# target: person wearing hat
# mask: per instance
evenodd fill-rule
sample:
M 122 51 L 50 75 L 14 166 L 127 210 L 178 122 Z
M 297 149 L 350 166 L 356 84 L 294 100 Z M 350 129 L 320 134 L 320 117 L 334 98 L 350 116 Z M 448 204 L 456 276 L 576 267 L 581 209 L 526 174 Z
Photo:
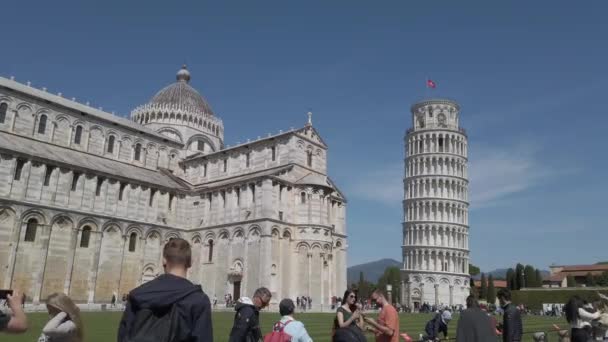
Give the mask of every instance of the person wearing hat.
M 428 335 L 422 338 L 425 341 L 439 341 L 439 334 L 443 333 L 445 339 L 449 338 L 448 337 L 448 325 L 452 318 L 451 312 L 447 310 L 438 313 L 434 318 L 427 322 L 425 329 L 425 333 Z

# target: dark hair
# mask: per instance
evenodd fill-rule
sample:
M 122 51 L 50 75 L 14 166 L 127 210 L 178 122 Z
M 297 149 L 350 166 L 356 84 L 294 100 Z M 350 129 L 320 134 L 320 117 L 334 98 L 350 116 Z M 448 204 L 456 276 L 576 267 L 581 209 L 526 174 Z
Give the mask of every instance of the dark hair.
M 584 306 L 584 302 L 580 297 L 575 295 L 571 297 L 569 301 L 566 304 L 563 309 L 565 313 L 566 318 L 569 323 L 575 323 L 579 320 L 580 316 L 579 317 L 578 309 L 583 307 Z
M 165 245 L 163 251 L 163 256 L 169 264 L 176 265 L 181 265 L 187 268 L 191 267 L 191 256 L 192 256 L 190 244 L 186 240 L 179 238 L 175 238 L 170 240 Z
M 466 304 L 467 308 L 477 308 L 479 307 L 479 303 L 475 295 L 469 295 L 466 299 Z
M 292 300 L 288 298 L 284 298 L 279 304 L 279 311 L 281 316 L 289 315 L 293 314 L 295 307 L 295 306 Z
M 348 289 L 347 289 L 344 294 L 342 298 L 341 306 L 347 303 L 348 298 L 350 294 L 355 294 L 355 300 L 357 296 L 354 290 Z
M 506 301 L 511 301 L 511 293 L 509 289 L 505 288 L 501 288 L 498 292 L 497 294 L 497 298 L 501 298 Z
M 268 288 L 264 287 L 262 287 L 255 290 L 253 297 L 257 297 L 261 299 L 266 299 L 270 300 L 272 297 L 272 295 Z

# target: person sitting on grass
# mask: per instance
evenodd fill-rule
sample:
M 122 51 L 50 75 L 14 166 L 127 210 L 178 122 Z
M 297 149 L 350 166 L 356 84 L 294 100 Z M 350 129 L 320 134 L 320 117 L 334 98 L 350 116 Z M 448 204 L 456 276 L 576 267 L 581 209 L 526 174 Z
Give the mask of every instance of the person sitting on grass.
M 423 336 L 422 341 L 440 341 L 439 334 L 442 332 L 446 340 L 448 337 L 448 325 L 452 318 L 451 312 L 447 310 L 436 314 L 432 319 L 427 322 L 425 326 L 425 330 L 426 336 Z
M 80 342 L 84 341 L 83 336 L 83 327 L 80 315 L 80 310 L 68 296 L 62 293 L 53 293 L 46 300 L 46 304 L 48 312 L 51 318 L 47 323 L 42 330 L 42 334 L 37 342 Z
M 21 305 L 22 303 L 23 294 L 15 290 L 12 295 L 8 293 L 6 303 L 12 311 L 12 315 L 8 315 L 0 311 L 0 332 L 18 334 L 26 332 L 28 328 L 27 318 L 25 314 Z

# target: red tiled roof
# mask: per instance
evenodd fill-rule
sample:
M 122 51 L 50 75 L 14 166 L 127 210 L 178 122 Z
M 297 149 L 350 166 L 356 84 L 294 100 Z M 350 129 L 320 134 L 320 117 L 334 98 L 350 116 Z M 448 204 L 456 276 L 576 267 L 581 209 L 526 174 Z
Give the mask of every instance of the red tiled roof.
M 561 266 L 564 268 L 560 271 L 563 272 L 568 272 L 587 271 L 608 271 L 608 264 L 598 264 L 600 265 L 594 264 L 596 265 L 571 265 Z
M 493 281 L 495 289 L 496 288 L 507 288 L 507 282 L 504 280 L 495 280 Z M 480 287 L 481 285 L 481 281 L 476 279 L 474 283 L 476 287 Z

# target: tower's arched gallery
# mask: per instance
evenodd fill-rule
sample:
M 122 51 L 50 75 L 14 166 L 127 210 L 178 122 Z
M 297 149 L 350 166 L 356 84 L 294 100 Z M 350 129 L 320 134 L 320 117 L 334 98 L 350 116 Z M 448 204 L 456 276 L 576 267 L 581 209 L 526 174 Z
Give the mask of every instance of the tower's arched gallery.
M 163 272 L 161 251 L 165 242 L 174 237 L 186 238 L 193 246 L 193 264 L 188 277 L 221 303 L 227 293 L 236 299 L 241 295 L 251 295 L 255 288 L 265 285 L 273 292 L 273 299 L 306 295 L 313 299 L 313 305 L 329 304 L 330 298 L 346 289 L 346 253 L 345 198 L 327 176 L 327 147 L 310 121 L 303 127 L 229 147 L 224 146 L 224 126 L 205 99 L 189 84 L 191 73 L 184 67 L 177 74 L 177 81 L 160 90 L 148 103 L 133 110 L 129 120 L 10 79 L 0 78 L 0 287 L 22 289 L 35 304 L 52 292 L 64 292 L 80 303 L 107 303 L 115 293 L 118 297 Z
M 412 126 L 407 132 L 405 138 L 405 170 L 403 210 L 404 214 L 403 231 L 403 274 L 402 299 L 405 304 L 414 309 L 424 304 L 435 305 L 464 305 L 470 289 L 468 270 L 469 261 L 468 190 L 467 160 L 468 148 L 466 131 L 459 126 L 460 107 L 455 101 L 441 99 L 434 99 L 414 104 L 412 108 Z

